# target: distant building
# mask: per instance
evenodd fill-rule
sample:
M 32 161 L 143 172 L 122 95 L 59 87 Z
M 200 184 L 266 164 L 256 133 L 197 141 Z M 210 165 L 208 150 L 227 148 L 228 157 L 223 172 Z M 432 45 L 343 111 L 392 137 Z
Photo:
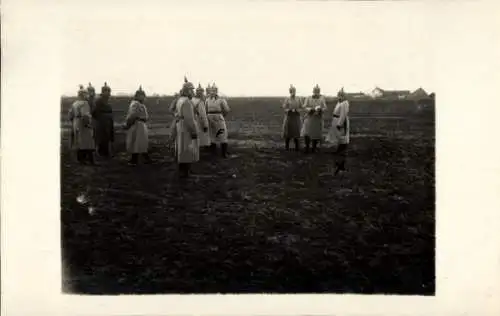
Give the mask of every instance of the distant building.
M 377 87 L 376 88 L 372 90 L 370 94 L 372 98 L 379 98 L 383 96 L 383 90 Z
M 412 100 L 417 106 L 419 110 L 421 110 L 429 108 L 434 106 L 435 104 L 435 94 L 433 93 L 429 94 L 421 87 L 411 93 L 408 99 Z
M 345 92 L 345 95 L 348 100 L 358 100 L 369 99 L 370 97 L 371 96 L 367 94 L 362 92 L 354 92 L 348 93 L 350 92 Z M 337 100 L 337 96 L 336 95 L 331 97 L 332 99 L 332 100 L 336 101 Z
M 375 87 L 370 94 L 372 98 L 396 99 L 406 99 L 409 94 L 410 96 L 410 91 L 408 90 L 385 90 L 378 87 Z
M 415 100 L 429 99 L 432 97 L 421 87 L 420 87 L 409 95 L 408 98 L 408 99 Z
M 368 97 L 365 93 L 361 92 L 357 92 L 353 93 L 346 93 L 347 100 L 348 99 L 364 99 Z

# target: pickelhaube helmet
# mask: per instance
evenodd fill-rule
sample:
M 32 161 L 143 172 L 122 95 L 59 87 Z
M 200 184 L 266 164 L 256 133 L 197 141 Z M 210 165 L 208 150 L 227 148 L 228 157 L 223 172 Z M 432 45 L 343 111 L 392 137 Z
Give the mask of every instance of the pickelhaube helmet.
M 316 85 L 313 89 L 313 93 L 319 93 L 320 92 L 320 88 L 318 84 L 316 84 Z
M 182 89 L 184 91 L 190 90 L 194 90 L 195 89 L 193 84 L 192 83 L 188 81 L 187 77 L 185 75 L 184 79 L 184 83 Z
M 204 92 L 204 88 L 200 85 L 202 84 L 199 84 L 196 90 L 196 92 Z
M 87 91 L 84 86 L 80 84 L 79 87 L 77 94 L 79 96 L 85 96 L 87 93 Z
M 344 88 L 342 87 L 337 94 L 337 97 L 340 98 L 345 98 L 345 95 Z

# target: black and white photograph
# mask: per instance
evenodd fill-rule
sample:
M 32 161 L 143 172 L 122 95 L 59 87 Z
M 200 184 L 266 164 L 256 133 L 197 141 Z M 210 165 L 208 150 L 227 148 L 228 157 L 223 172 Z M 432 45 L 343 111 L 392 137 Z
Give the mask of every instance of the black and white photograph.
M 226 299 L 228 306 L 268 313 L 276 297 L 281 307 L 298 308 L 300 296 L 318 314 L 331 297 L 333 306 L 345 298 L 349 311 L 384 314 L 394 311 L 414 313 L 419 306 L 425 313 L 458 312 L 458 305 L 441 305 L 443 292 L 462 301 L 470 292 L 485 297 L 473 306 L 495 309 L 493 280 L 500 271 L 492 269 L 499 252 L 487 252 L 499 240 L 489 232 L 500 216 L 482 214 L 500 205 L 489 198 L 498 183 L 498 168 L 486 165 L 500 158 L 500 153 L 482 153 L 494 143 L 490 132 L 478 132 L 476 128 L 494 129 L 494 112 L 490 112 L 493 80 L 486 80 L 496 65 L 469 61 L 463 57 L 477 52 L 483 61 L 500 51 L 500 45 L 493 39 L 488 12 L 469 2 L 468 7 L 437 5 L 427 2 L 377 1 L 87 1 L 16 9 L 9 5 L 1 22 L 7 24 L 7 36 L 2 41 L 2 76 L 20 66 L 33 89 L 16 75 L 2 84 L 2 180 L 9 177 L 10 189 L 2 189 L 2 200 L 21 203 L 5 217 L 2 201 L 2 233 L 16 221 L 20 226 L 36 227 L 37 233 L 6 239 L 9 245 L 55 240 L 55 248 L 40 246 L 39 255 L 18 248 L 17 259 L 55 272 L 54 281 L 8 261 L 4 266 L 25 273 L 21 281 L 57 290 L 59 297 L 42 304 L 44 294 L 30 294 L 41 304 L 63 305 L 65 312 L 87 316 L 93 305 L 101 315 L 112 315 L 105 309 L 122 298 L 121 312 L 139 316 L 139 309 L 125 308 L 125 300 L 139 299 L 153 311 L 161 307 L 182 315 L 203 298 L 200 313 L 216 313 L 209 303 Z M 29 54 L 25 44 L 8 39 L 14 30 L 25 35 L 40 53 Z M 388 298 L 422 301 L 396 308 Z M 468 84 L 491 93 L 463 95 Z M 13 180 L 13 162 L 20 164 L 21 176 Z M 25 303 L 19 315 L 34 311 L 36 306 Z M 479 289 L 479 277 L 490 285 Z M 478 23 L 459 24 L 469 17 Z M 25 293 L 10 285 L 9 292 Z M 32 169 L 44 175 L 38 181 Z M 31 19 L 39 28 L 22 22 Z M 71 307 L 80 299 L 82 308 Z
M 370 7 L 356 6 L 357 16 L 345 13 L 344 5 L 330 4 L 321 15 L 313 2 L 292 6 L 285 16 L 279 14 L 286 4 L 260 3 L 226 9 L 208 4 L 168 6 L 155 15 L 82 15 L 67 26 L 63 52 L 64 94 L 61 99 L 61 211 L 63 279 L 65 292 L 82 294 L 263 293 L 335 293 L 433 295 L 435 291 L 435 117 L 436 97 L 432 55 L 414 51 L 425 39 L 420 35 L 426 31 L 425 16 L 406 14 L 392 17 L 401 27 L 397 29 L 372 15 Z M 365 26 L 354 28 L 362 19 Z

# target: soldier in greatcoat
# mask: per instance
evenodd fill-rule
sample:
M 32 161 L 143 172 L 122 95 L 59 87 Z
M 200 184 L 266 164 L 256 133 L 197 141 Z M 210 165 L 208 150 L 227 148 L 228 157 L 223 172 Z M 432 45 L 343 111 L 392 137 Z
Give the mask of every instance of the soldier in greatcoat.
M 210 146 L 209 125 L 206 110 L 206 104 L 205 106 L 206 99 L 204 95 L 204 91 L 203 87 L 199 84 L 196 90 L 196 94 L 193 98 L 193 103 L 195 107 L 195 113 L 198 125 L 198 137 L 199 145 L 201 148 Z
M 314 153 L 317 149 L 317 145 L 322 140 L 323 126 L 323 114 L 326 109 L 326 101 L 324 96 L 320 94 L 320 88 L 317 84 L 313 89 L 313 94 L 305 99 L 303 106 L 305 111 L 305 115 L 301 133 L 301 136 L 303 136 L 305 141 L 305 151 L 307 154 L 310 150 L 311 142 L 312 144 L 312 152 Z
M 206 99 L 207 115 L 209 123 L 209 128 L 211 144 L 210 145 L 211 150 L 215 153 L 217 148 L 217 144 L 221 144 L 220 145 L 221 150 L 223 158 L 228 156 L 228 132 L 225 118 L 230 111 L 228 104 L 225 98 L 220 97 L 218 94 L 218 89 L 215 83 L 211 87 L 210 92 L 211 92 L 210 96 Z
M 145 103 L 146 95 L 141 86 L 136 92 L 133 99 L 130 104 L 126 118 L 126 122 L 124 127 L 127 131 L 126 140 L 126 147 L 127 151 L 131 156 L 129 163 L 131 165 L 137 165 L 141 155 L 144 159 L 144 163 L 153 163 L 148 153 L 149 145 L 149 133 L 147 123 L 149 119 L 149 115 Z
M 285 112 L 283 123 L 283 130 L 282 134 L 285 141 L 285 147 L 287 151 L 289 150 L 290 140 L 293 139 L 295 146 L 295 151 L 299 151 L 299 143 L 301 127 L 301 114 L 302 104 L 300 98 L 296 96 L 296 88 L 292 85 L 290 85 L 289 92 L 290 96 L 285 99 L 282 106 Z
M 111 145 L 114 141 L 114 125 L 113 110 L 110 103 L 111 89 L 105 81 L 103 88 L 102 86 L 100 96 L 96 99 L 94 108 L 92 112 L 95 126 L 94 127 L 97 150 L 98 155 L 102 157 L 109 158 L 111 154 L 110 149 Z
M 346 171 L 346 167 L 345 167 L 347 155 L 347 148 L 350 141 L 350 130 L 349 111 L 350 105 L 342 88 L 338 93 L 338 101 L 333 111 L 331 126 L 328 133 L 327 141 L 335 145 L 337 149 L 335 162 L 336 166 L 335 174 L 341 171 Z
M 91 109 L 88 100 L 88 95 L 83 85 L 80 85 L 77 96 L 77 100 L 73 102 L 68 114 L 69 121 L 71 122 L 71 148 L 76 151 L 77 161 L 82 164 L 88 163 L 95 166 L 94 155 L 95 145 L 93 131 Z
M 194 85 L 185 78 L 185 81 L 181 90 L 181 94 L 176 103 L 174 115 L 175 123 L 175 150 L 176 158 L 179 168 L 179 174 L 181 178 L 187 178 L 190 173 L 192 164 L 199 161 L 198 127 L 195 111 L 195 106 L 193 102 L 194 90 Z

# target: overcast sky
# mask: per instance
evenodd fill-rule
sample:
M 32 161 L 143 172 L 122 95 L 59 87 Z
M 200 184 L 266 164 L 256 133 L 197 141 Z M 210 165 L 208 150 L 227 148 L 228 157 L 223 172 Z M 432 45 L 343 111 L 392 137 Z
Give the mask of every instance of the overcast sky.
M 348 92 L 372 90 L 375 86 L 387 89 L 416 89 L 421 86 L 428 92 L 434 91 L 434 42 L 439 40 L 436 15 L 430 3 L 364 2 L 308 2 L 276 1 L 265 3 L 261 1 L 190 1 L 162 3 L 157 1 L 109 1 L 105 4 L 98 1 L 87 1 L 70 5 L 64 15 L 62 91 L 66 94 L 74 94 L 79 83 L 86 84 L 90 81 L 99 88 L 106 80 L 116 93 L 133 93 L 141 84 L 148 93 L 170 94 L 179 90 L 185 74 L 194 84 L 215 82 L 224 95 L 287 95 L 289 85 L 294 84 L 301 95 L 310 94 L 314 85 L 319 84 L 324 94 L 335 94 L 343 85 Z

